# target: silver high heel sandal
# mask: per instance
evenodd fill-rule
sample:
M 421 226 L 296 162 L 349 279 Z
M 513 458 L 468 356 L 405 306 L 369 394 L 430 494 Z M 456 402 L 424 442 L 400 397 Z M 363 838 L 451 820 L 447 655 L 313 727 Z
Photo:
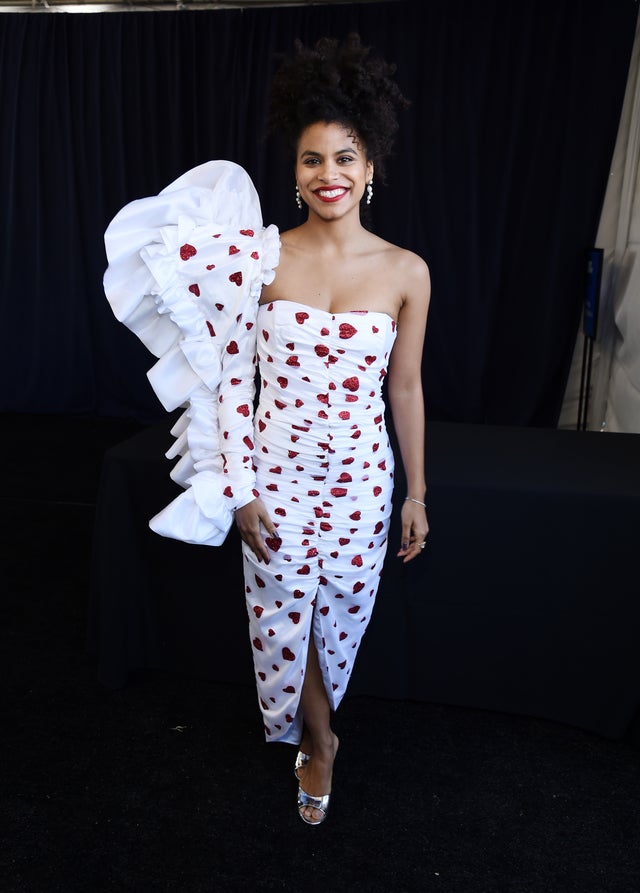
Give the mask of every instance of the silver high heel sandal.
M 319 825 L 326 819 L 329 807 L 330 794 L 324 795 L 320 797 L 314 797 L 308 794 L 299 786 L 298 793 L 298 807 L 299 815 L 305 823 L 312 825 Z M 310 807 L 324 813 L 320 819 L 313 821 L 302 814 L 302 809 L 306 807 Z
M 294 773 L 296 778 L 300 783 L 301 779 L 298 773 L 299 769 L 304 769 L 308 762 L 310 758 L 310 754 L 307 754 L 299 750 L 297 754 L 295 763 L 294 768 Z

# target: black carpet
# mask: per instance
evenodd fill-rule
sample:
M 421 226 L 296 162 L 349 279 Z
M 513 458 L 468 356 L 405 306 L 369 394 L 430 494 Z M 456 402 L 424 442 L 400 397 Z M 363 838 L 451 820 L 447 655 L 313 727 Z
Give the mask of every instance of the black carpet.
M 347 696 L 334 720 L 341 741 L 329 819 L 318 829 L 304 825 L 295 813 L 294 748 L 264 743 L 254 688 L 151 672 L 137 673 L 121 691 L 102 689 L 85 646 L 92 523 L 103 449 L 140 429 L 133 421 L 4 416 L 2 502 L 2 659 L 3 697 L 0 892 L 49 893 L 53 891 L 308 891 L 312 893 L 434 891 L 470 893 L 640 893 L 640 749 L 633 740 L 608 740 L 573 728 L 537 719 L 448 706 Z

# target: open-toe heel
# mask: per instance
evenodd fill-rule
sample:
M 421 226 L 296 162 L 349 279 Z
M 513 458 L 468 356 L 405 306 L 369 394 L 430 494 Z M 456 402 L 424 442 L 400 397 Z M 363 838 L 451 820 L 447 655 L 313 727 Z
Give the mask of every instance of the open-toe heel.
M 329 807 L 330 793 L 319 797 L 314 797 L 305 792 L 300 786 L 298 792 L 298 811 L 300 816 L 305 823 L 312 825 L 319 825 L 326 819 Z M 307 818 L 303 813 L 303 808 L 310 807 L 322 813 L 321 819 L 313 820 Z

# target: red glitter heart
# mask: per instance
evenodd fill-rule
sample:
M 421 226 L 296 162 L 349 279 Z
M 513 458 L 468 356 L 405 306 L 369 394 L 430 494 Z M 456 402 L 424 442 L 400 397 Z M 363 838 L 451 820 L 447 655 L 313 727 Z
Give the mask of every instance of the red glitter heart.
M 352 337 L 357 333 L 357 329 L 349 323 L 341 323 L 339 326 L 339 337 L 342 339 L 348 339 Z
M 186 261 L 192 257 L 197 254 L 197 249 L 192 245 L 187 243 L 180 247 L 180 256 L 183 261 Z
M 229 281 L 230 281 L 238 286 L 242 285 L 242 272 L 237 272 L 229 275 Z

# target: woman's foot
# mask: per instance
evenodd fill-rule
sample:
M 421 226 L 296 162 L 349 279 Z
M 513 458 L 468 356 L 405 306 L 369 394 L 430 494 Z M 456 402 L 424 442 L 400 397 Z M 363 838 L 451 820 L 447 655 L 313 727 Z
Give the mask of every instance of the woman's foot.
M 338 737 L 332 732 L 331 737 L 324 745 L 319 745 L 314 741 L 313 753 L 303 769 L 299 770 L 301 785 L 299 790 L 298 803 L 299 813 L 302 819 L 309 824 L 320 824 L 326 817 L 328 806 L 328 796 L 331 792 L 333 766 L 339 743 Z

